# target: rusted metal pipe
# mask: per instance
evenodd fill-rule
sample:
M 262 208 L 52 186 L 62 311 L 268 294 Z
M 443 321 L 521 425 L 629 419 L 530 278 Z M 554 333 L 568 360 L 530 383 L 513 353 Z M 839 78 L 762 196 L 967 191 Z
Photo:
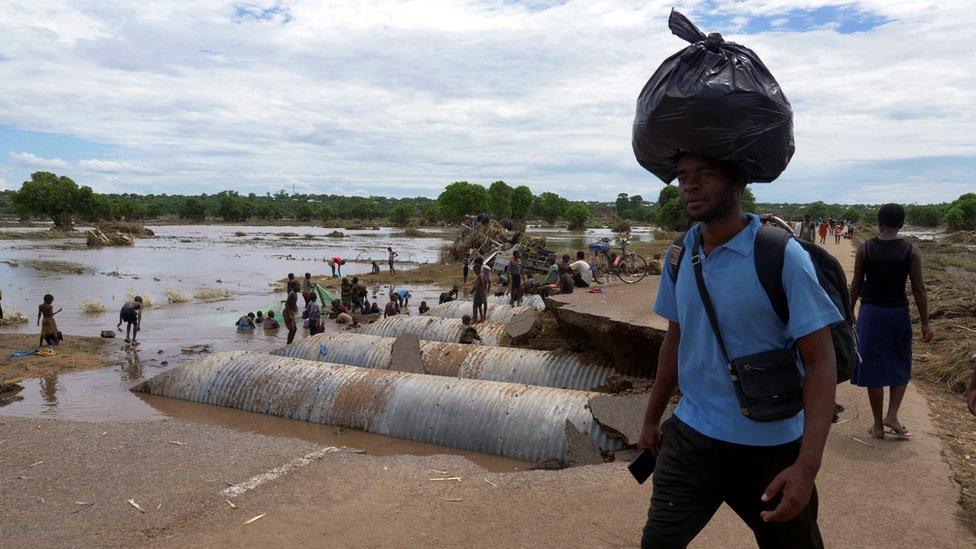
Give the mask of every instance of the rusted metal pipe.
M 421 340 L 439 341 L 455 343 L 459 342 L 464 327 L 460 319 L 425 316 L 395 315 L 367 325 L 362 333 L 369 335 L 389 337 L 398 337 L 404 334 L 416 334 Z M 484 345 L 497 346 L 505 346 L 509 344 L 510 338 L 506 332 L 504 323 L 477 323 L 478 331 Z
M 593 356 L 565 351 L 545 351 L 507 347 L 497 347 L 428 341 L 421 341 L 419 349 L 426 374 L 474 379 L 478 379 L 570 389 L 590 390 L 604 383 L 615 371 Z M 403 371 L 393 351 L 396 339 L 345 332 L 335 332 L 316 335 L 273 351 L 274 355 L 342 364 L 367 368 L 376 368 Z
M 543 297 L 537 294 L 527 294 L 522 296 L 522 306 L 534 308 L 539 311 L 545 310 L 546 306 Z M 488 297 L 488 302 L 489 306 L 505 304 L 506 305 L 510 303 L 510 295 L 497 296 L 493 295 Z
M 592 415 L 587 403 L 596 393 L 469 379 L 461 379 L 354 367 L 274 356 L 263 353 L 237 351 L 218 353 L 168 370 L 138 385 L 134 391 L 354 429 L 362 431 L 537 462 L 552 459 L 567 463 L 569 423 L 601 451 L 610 452 L 623 446 L 621 439 L 608 437 Z
M 507 304 L 488 305 L 486 320 L 490 322 L 496 322 L 503 323 L 509 321 L 516 315 L 523 313 L 535 315 L 539 312 L 533 307 L 524 306 L 518 307 L 513 307 Z M 433 306 L 424 316 L 429 316 L 447 318 L 461 318 L 465 315 L 472 315 L 472 302 L 466 301 L 453 301 Z

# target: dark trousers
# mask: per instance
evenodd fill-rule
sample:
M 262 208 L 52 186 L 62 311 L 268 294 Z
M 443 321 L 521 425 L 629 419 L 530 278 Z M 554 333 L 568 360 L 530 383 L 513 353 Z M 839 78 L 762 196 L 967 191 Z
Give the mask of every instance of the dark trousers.
M 510 304 L 521 303 L 522 297 L 522 279 L 521 274 L 511 274 Z
M 786 522 L 763 522 L 760 511 L 774 509 L 779 501 L 779 496 L 766 504 L 761 501 L 761 496 L 775 476 L 795 462 L 800 448 L 799 440 L 783 445 L 767 447 L 748 446 L 729 443 L 704 436 L 673 416 L 662 427 L 661 450 L 653 476 L 653 493 L 641 544 L 642 548 L 684 548 L 703 529 L 723 502 L 729 505 L 753 531 L 759 548 L 823 548 L 823 543 L 817 523 L 818 498 L 815 488 L 807 506 L 798 516 Z

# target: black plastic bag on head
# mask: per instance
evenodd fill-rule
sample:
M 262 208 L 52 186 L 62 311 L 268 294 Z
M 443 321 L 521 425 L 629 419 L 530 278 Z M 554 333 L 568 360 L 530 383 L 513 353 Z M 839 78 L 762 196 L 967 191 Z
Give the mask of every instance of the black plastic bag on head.
M 785 170 L 794 152 L 791 106 L 777 82 L 756 54 L 747 47 L 724 41 L 718 32 L 706 36 L 683 15 L 672 9 L 668 25 L 673 34 L 692 44 L 665 60 L 645 85 L 638 99 L 632 137 L 633 148 L 639 164 L 668 184 L 676 178 L 676 157 L 682 152 L 692 152 L 735 163 L 750 182 L 772 182 Z

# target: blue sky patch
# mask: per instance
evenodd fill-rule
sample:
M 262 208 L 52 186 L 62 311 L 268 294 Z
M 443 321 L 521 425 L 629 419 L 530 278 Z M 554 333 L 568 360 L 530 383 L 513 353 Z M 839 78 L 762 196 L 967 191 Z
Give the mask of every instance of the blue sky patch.
M 878 14 L 862 10 L 852 5 L 839 5 L 827 6 L 811 9 L 795 9 L 767 15 L 755 16 L 725 12 L 720 12 L 706 4 L 701 16 L 691 18 L 705 33 L 714 32 L 729 34 L 737 33 L 752 34 L 766 32 L 806 32 L 814 30 L 832 30 L 841 34 L 849 34 L 869 31 L 892 20 Z M 747 22 L 742 25 L 742 18 L 748 18 Z
M 233 21 L 237 23 L 242 23 L 248 21 L 278 21 L 283 24 L 289 23 L 293 18 L 288 7 L 278 4 L 268 7 L 261 6 L 254 4 L 239 4 L 234 7 Z
M 0 125 L 0 163 L 8 163 L 7 153 L 11 151 L 17 153 L 30 153 L 43 158 L 58 158 L 68 161 L 117 156 L 118 146 L 89 141 L 68 134 L 27 131 L 16 129 L 12 127 Z

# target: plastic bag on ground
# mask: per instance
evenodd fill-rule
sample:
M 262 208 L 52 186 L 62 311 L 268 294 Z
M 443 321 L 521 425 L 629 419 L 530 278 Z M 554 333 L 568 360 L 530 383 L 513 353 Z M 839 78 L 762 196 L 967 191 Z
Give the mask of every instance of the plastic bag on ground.
M 794 152 L 791 107 L 780 86 L 756 54 L 745 46 L 724 41 L 718 32 L 706 36 L 683 15 L 672 9 L 668 24 L 673 34 L 692 44 L 665 60 L 645 85 L 638 99 L 632 137 L 633 148 L 639 164 L 668 184 L 676 178 L 676 156 L 683 152 L 692 152 L 735 163 L 749 182 L 772 182 L 784 171 Z

